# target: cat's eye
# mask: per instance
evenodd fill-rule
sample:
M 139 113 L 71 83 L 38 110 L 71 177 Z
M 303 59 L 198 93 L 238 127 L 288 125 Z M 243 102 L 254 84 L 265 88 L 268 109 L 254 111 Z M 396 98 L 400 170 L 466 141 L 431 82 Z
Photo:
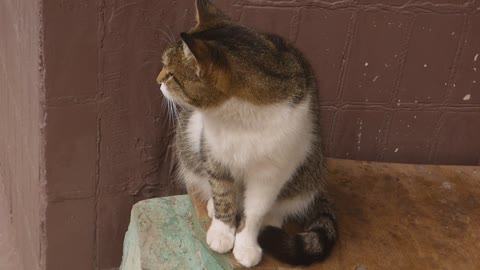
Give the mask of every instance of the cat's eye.
M 167 72 L 165 76 L 165 79 L 168 79 L 173 76 L 173 73 L 171 72 Z

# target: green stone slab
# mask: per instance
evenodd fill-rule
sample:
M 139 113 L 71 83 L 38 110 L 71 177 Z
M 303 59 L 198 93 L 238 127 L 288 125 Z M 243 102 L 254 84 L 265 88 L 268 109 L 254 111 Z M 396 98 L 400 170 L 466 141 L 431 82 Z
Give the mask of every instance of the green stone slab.
M 197 218 L 190 199 L 187 195 L 159 198 L 139 202 L 133 207 L 129 227 L 125 237 L 121 270 L 149 270 L 172 269 L 202 269 L 211 270 L 234 269 L 226 256 L 213 253 L 207 246 L 205 242 L 205 233 L 201 226 L 202 221 Z

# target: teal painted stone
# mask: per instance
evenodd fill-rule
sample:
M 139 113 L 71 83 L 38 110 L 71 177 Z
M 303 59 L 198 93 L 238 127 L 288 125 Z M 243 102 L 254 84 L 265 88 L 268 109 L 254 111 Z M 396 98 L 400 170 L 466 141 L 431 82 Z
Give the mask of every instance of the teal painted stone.
M 120 270 L 127 270 L 198 269 L 215 270 L 228 269 L 233 269 L 226 256 L 213 253 L 207 246 L 205 242 L 205 232 L 196 216 L 190 199 L 187 195 L 153 199 L 140 202 L 133 207 L 129 227 L 124 240 L 123 258 Z

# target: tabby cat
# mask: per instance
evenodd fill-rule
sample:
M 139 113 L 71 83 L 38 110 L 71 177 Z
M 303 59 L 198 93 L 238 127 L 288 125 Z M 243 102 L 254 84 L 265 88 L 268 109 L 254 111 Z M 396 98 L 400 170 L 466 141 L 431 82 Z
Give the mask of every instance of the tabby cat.
M 205 239 L 212 250 L 223 254 L 232 250 L 237 261 L 245 267 L 252 267 L 260 262 L 263 250 L 290 264 L 308 264 L 326 257 L 335 243 L 336 235 L 335 215 L 328 201 L 324 187 L 326 172 L 319 131 L 317 88 L 311 67 L 299 51 L 279 36 L 271 34 L 262 34 L 231 20 L 208 0 L 196 0 L 197 25 L 187 33 L 181 33 L 179 41 L 163 54 L 164 67 L 157 78 L 162 92 L 167 99 L 183 107 L 178 117 L 174 143 L 180 178 L 184 180 L 188 188 L 199 194 L 206 202 L 212 222 Z M 292 236 L 281 229 L 283 223 L 290 220 L 300 221 L 304 226 L 304 232 Z

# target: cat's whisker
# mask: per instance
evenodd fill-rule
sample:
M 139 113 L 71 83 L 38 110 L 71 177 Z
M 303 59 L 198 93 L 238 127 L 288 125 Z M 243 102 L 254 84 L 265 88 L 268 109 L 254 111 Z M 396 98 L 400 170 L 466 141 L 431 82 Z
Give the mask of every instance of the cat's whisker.
M 175 115 L 174 120 L 174 124 L 175 126 L 177 119 L 178 121 L 178 109 L 176 105 L 177 104 L 173 104 L 174 110 L 174 115 Z
M 176 26 L 179 22 L 183 20 L 188 14 L 189 16 L 189 12 L 185 12 L 182 16 L 178 17 L 180 18 L 178 19 L 169 25 L 172 27 Z
M 175 37 L 174 33 L 173 33 L 171 28 L 169 27 L 171 26 L 166 25 L 168 30 L 170 33 L 172 40 L 175 41 Z
M 160 29 L 154 29 L 162 33 L 167 40 L 163 40 L 166 41 L 168 40 L 168 42 L 171 46 L 172 45 L 176 42 L 173 42 L 176 40 L 171 38 L 173 37 L 171 36 L 166 32 Z
M 170 100 L 167 99 L 168 111 L 167 109 L 168 121 L 169 126 L 171 126 L 171 105 Z
M 165 23 L 165 20 L 164 22 L 161 18 L 160 20 L 163 24 L 168 30 L 170 34 L 170 40 L 172 41 L 172 45 L 175 44 L 175 39 L 176 41 L 175 35 L 174 35 L 172 30 L 169 25 Z
M 167 106 L 166 104 L 165 97 L 162 97 L 161 108 L 161 113 L 164 114 L 165 114 L 166 110 L 166 106 Z
M 152 53 L 152 55 L 156 56 L 160 56 L 160 57 L 164 54 L 159 50 L 149 50 L 145 49 L 143 50 L 139 50 L 138 53 Z

